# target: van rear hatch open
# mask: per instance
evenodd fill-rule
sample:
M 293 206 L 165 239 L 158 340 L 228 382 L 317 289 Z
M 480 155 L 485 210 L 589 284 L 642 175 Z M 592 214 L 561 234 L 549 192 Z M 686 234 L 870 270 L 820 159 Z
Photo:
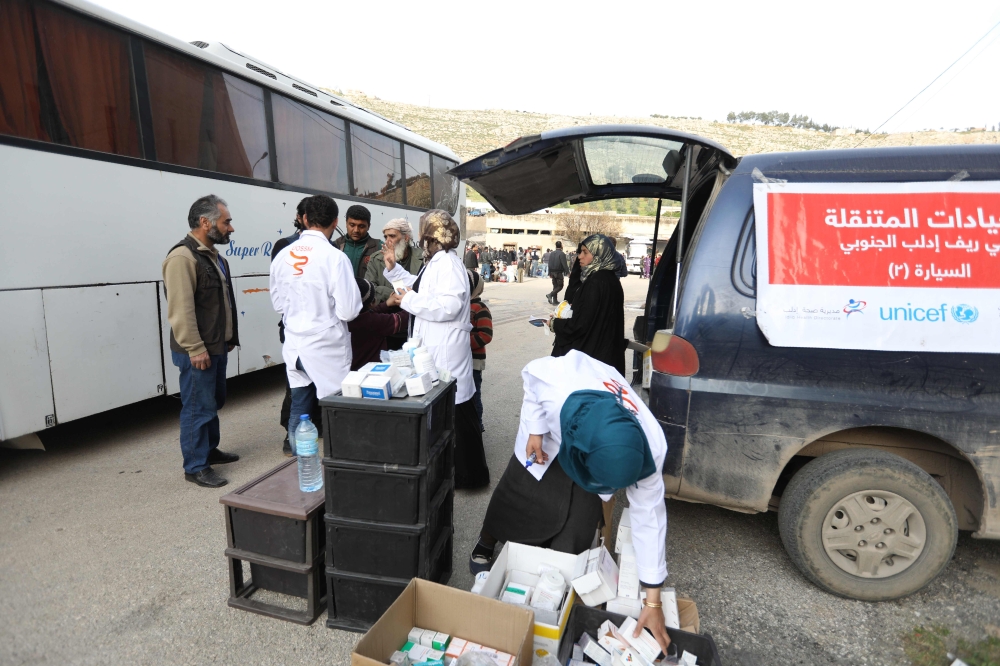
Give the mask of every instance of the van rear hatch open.
M 738 161 L 725 148 L 711 140 L 681 132 L 653 126 L 625 125 L 602 125 L 565 128 L 520 138 L 508 145 L 461 164 L 448 172 L 480 192 L 498 212 L 511 215 L 525 214 L 564 202 L 576 203 L 619 198 L 650 198 L 680 200 L 684 186 L 685 160 L 691 155 L 690 189 L 714 177 L 719 165 L 732 170 Z

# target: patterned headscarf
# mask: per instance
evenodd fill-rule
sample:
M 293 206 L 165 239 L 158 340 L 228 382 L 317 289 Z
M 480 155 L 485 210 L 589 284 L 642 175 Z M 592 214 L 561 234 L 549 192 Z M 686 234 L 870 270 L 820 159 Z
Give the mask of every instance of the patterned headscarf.
M 450 250 L 456 247 L 460 241 L 460 229 L 450 214 L 442 209 L 430 209 L 420 217 L 420 237 L 419 244 L 425 254 L 425 260 L 429 260 L 438 250 Z
M 603 270 L 614 270 L 618 273 L 620 258 L 614 240 L 602 234 L 593 234 L 582 241 L 579 247 L 586 247 L 593 256 L 592 262 L 587 266 L 582 268 L 580 276 L 581 281 L 586 281 L 592 272 Z
M 479 273 L 470 269 L 467 269 L 470 283 L 470 300 L 473 300 L 479 297 L 483 293 L 484 283 L 482 278 Z

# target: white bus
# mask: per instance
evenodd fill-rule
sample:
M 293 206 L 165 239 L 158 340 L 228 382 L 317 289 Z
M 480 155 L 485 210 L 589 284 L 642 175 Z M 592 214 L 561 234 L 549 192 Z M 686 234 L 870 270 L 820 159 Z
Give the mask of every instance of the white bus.
M 465 187 L 445 172 L 459 161 L 454 152 L 399 125 L 217 43 L 185 43 L 81 0 L 4 0 L 0 5 L 0 328 L 0 440 L 8 440 L 78 418 L 159 395 L 179 392 L 178 372 L 171 362 L 160 264 L 171 247 L 187 233 L 186 213 L 194 199 L 213 192 L 228 201 L 236 230 L 224 252 L 232 266 L 241 345 L 230 357 L 229 375 L 244 374 L 281 362 L 276 316 L 267 293 L 270 250 L 276 240 L 291 233 L 296 205 L 303 197 L 319 193 L 333 195 L 343 213 L 352 203 L 364 203 L 372 213 L 372 235 L 377 237 L 385 221 L 402 216 L 414 223 L 428 208 L 443 207 L 459 217 L 464 211 Z

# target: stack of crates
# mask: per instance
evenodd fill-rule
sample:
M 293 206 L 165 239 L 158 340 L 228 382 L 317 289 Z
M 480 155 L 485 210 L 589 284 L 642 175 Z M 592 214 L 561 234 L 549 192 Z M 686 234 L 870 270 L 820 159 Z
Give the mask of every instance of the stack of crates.
M 414 577 L 446 584 L 452 571 L 454 483 L 454 430 L 456 382 L 440 382 L 425 396 L 383 401 L 332 395 L 320 401 L 323 410 L 326 559 L 328 627 L 363 632 L 376 622 Z

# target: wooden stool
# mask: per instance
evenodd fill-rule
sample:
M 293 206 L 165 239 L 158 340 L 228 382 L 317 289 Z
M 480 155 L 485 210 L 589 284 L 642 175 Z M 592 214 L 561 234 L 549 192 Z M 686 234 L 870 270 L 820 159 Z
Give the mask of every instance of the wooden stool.
M 219 499 L 225 508 L 228 549 L 224 552 L 229 562 L 230 591 L 229 606 L 305 625 L 311 624 L 323 610 L 326 593 L 323 567 L 325 536 L 321 523 L 324 505 L 323 490 L 304 494 L 298 487 L 297 460 L 293 458 Z M 307 610 L 300 611 L 252 599 L 254 593 L 258 588 L 307 599 Z M 251 571 L 251 581 L 244 582 L 242 561 L 248 561 Z

